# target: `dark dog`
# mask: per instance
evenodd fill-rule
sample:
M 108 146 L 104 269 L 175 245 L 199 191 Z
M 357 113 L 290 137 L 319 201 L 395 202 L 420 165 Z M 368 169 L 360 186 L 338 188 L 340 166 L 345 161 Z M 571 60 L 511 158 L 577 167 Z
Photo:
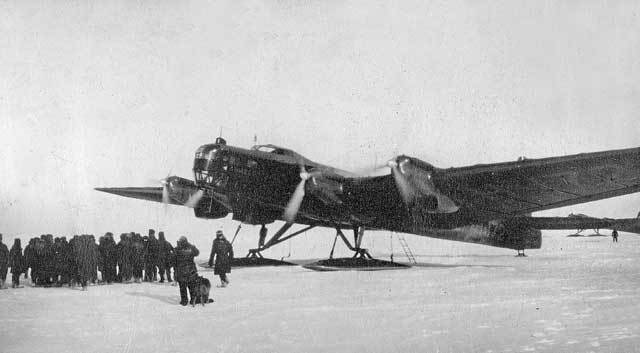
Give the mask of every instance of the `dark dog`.
M 205 277 L 199 276 L 195 281 L 194 285 L 195 293 L 192 294 L 192 298 L 191 303 L 193 307 L 196 304 L 202 304 L 203 306 L 207 303 L 212 303 L 214 299 L 209 299 L 210 290 L 211 288 L 211 284 L 209 280 Z

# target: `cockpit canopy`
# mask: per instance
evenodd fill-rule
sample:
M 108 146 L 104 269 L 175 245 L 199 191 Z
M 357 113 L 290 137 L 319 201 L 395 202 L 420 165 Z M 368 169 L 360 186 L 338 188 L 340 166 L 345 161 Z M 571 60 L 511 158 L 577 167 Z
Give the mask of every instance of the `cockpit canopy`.
M 251 151 L 252 150 L 271 153 L 281 155 L 294 157 L 300 155 L 295 152 L 289 149 L 281 147 L 271 144 L 266 144 L 264 145 L 255 145 L 251 147 Z

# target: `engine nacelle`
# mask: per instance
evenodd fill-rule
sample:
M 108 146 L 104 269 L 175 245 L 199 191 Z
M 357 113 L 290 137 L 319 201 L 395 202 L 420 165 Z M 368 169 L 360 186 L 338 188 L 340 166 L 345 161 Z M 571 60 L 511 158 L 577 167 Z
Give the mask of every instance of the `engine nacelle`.
M 524 249 L 539 249 L 541 246 L 541 230 L 532 228 L 523 221 L 516 219 L 503 220 L 491 221 L 481 227 L 487 233 L 483 243 L 493 246 L 519 250 Z
M 430 230 L 424 234 L 434 236 L 439 238 L 486 245 L 498 247 L 508 248 L 516 250 L 533 249 L 539 249 L 541 246 L 541 230 L 530 227 L 520 220 L 514 219 L 498 220 L 482 224 L 465 226 L 449 230 Z

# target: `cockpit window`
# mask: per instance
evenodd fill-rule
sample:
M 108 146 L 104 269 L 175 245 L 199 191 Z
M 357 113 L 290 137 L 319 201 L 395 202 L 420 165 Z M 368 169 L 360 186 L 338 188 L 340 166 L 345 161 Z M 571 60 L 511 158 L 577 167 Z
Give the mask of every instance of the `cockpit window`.
M 195 158 L 198 159 L 214 159 L 215 156 L 218 150 L 217 148 L 212 149 L 207 151 L 207 150 L 206 146 L 204 146 L 200 148 L 195 152 Z
M 218 151 L 218 150 L 214 148 L 207 153 L 206 158 L 210 160 L 215 159 L 215 156 Z

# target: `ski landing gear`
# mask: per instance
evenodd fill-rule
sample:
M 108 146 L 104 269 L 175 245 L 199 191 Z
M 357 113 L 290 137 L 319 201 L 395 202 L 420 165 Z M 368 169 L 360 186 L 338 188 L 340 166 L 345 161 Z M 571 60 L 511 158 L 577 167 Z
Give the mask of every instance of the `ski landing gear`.
M 328 259 L 302 266 L 308 269 L 319 271 L 369 270 L 367 271 L 409 268 L 410 266 L 383 260 L 376 259 L 371 256 L 367 249 L 361 247 L 364 234 L 364 227 L 354 227 L 353 231 L 354 237 L 354 244 L 352 245 L 339 227 L 336 227 L 336 236 Z M 353 257 L 341 258 L 334 258 L 333 256 L 338 236 L 340 237 L 347 247 L 354 252 Z
M 234 258 L 232 262 L 232 267 L 262 266 L 273 265 L 295 265 L 289 262 L 273 259 L 263 257 L 261 252 L 273 246 L 290 239 L 307 231 L 315 227 L 315 225 L 307 226 L 304 228 L 287 235 L 283 235 L 294 225 L 291 223 L 286 223 L 267 241 L 267 228 L 263 225 L 261 226 L 258 248 L 250 249 L 244 258 Z

